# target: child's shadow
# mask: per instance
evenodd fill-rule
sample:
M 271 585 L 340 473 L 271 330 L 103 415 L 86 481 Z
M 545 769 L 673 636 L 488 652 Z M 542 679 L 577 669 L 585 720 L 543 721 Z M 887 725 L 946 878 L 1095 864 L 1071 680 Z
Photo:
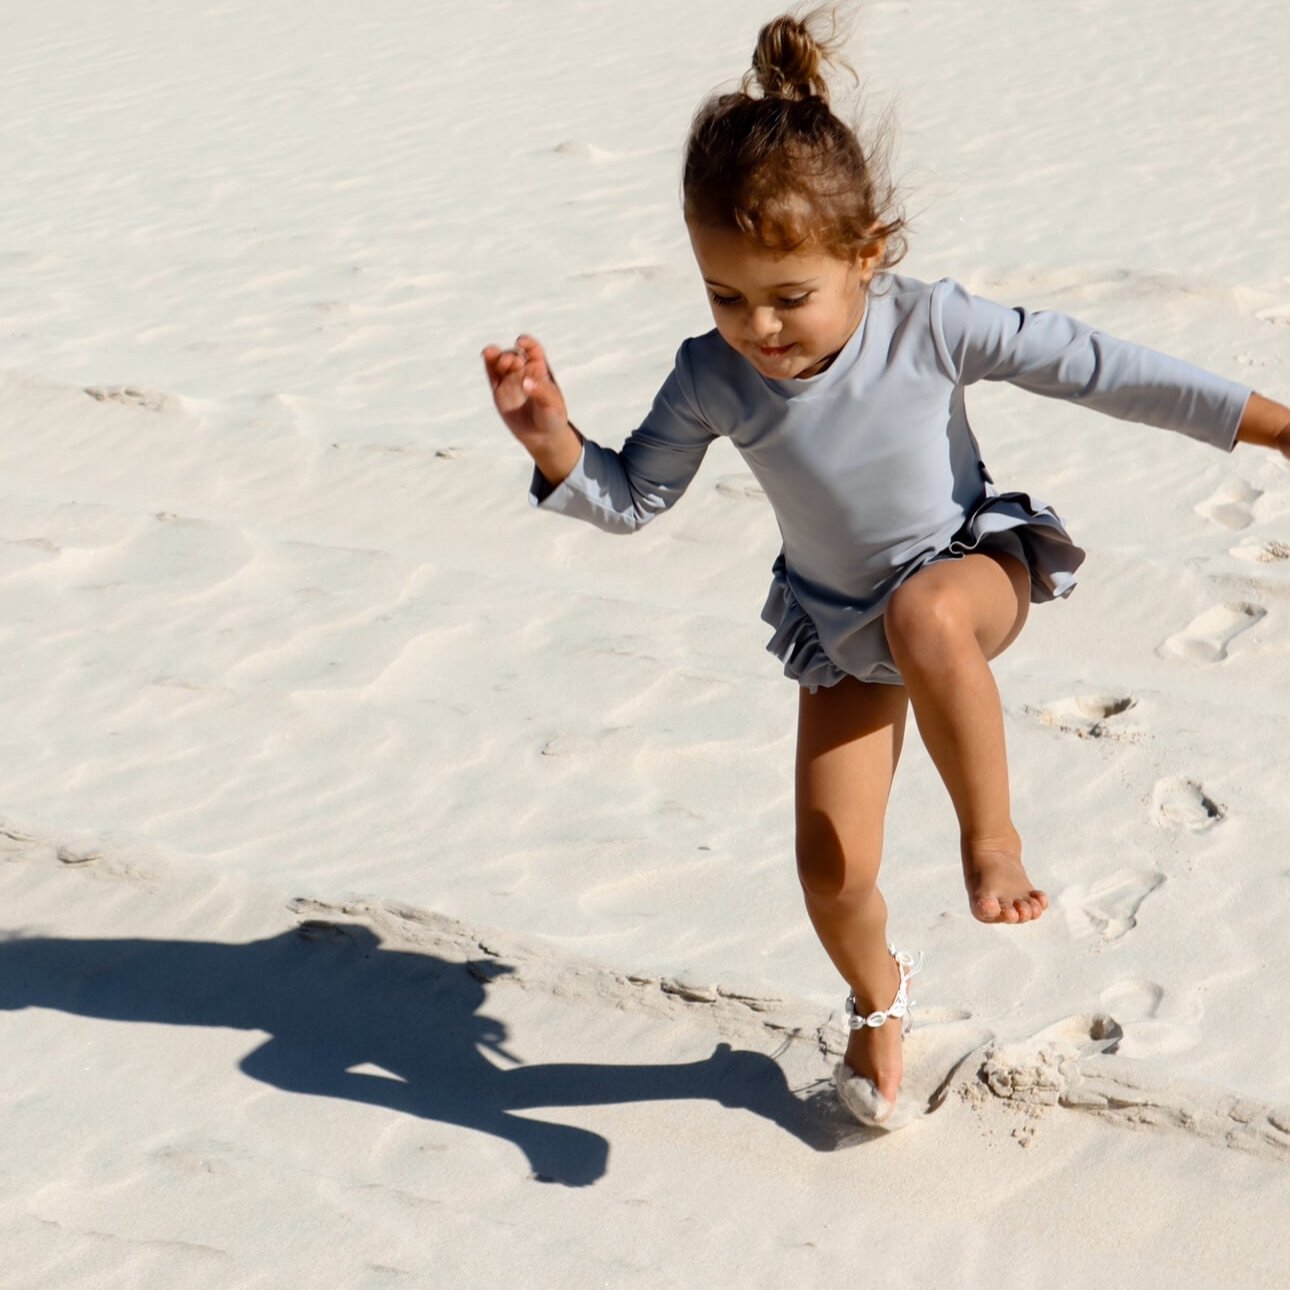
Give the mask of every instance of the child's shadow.
M 501 1068 L 484 1058 L 481 1047 L 504 1053 L 505 1028 L 478 1013 L 486 990 L 466 966 L 417 952 L 389 949 L 363 924 L 312 924 L 249 944 L 131 939 L 76 940 L 15 936 L 0 940 L 0 1009 L 35 1006 L 102 1018 L 266 1031 L 270 1037 L 239 1063 L 244 1073 L 283 1090 L 360 1101 L 503 1137 L 523 1150 L 537 1179 L 573 1185 L 591 1184 L 605 1173 L 609 1142 L 594 1132 L 513 1114 L 533 1108 L 676 1099 L 708 1099 L 760 1113 L 814 1147 L 827 1148 L 827 1129 L 788 1088 L 782 1071 L 767 1055 L 721 1046 L 706 1060 L 672 1066 L 555 1064 Z M 370 1062 L 390 1076 L 353 1071 Z M 494 976 L 513 970 L 489 960 Z

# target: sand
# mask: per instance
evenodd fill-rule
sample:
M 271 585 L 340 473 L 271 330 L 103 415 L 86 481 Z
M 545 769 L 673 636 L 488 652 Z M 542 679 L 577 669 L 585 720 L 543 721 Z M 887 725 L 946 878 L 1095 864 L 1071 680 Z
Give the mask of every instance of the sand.
M 1033 927 L 984 928 L 967 915 L 948 800 L 913 736 L 893 794 L 883 881 L 897 942 L 926 952 L 908 1061 L 925 1113 L 902 1133 L 876 1136 L 841 1119 L 829 1091 L 844 994 L 805 921 L 792 864 L 791 773 L 795 692 L 766 653 L 758 613 L 778 539 L 768 506 L 735 453 L 719 443 L 679 508 L 628 544 L 528 508 L 526 459 L 494 417 L 477 350 L 529 329 L 546 342 L 579 426 L 613 445 L 636 423 L 683 337 L 710 326 L 677 206 L 679 144 L 700 96 L 741 72 L 765 11 L 737 4 L 367 4 L 54 0 L 3 20 L 0 99 L 9 156 L 0 219 L 0 978 L 0 1231 L 5 1289 L 83 1287 L 673 1286 L 827 1284 L 860 1271 L 889 1286 L 1274 1286 L 1284 1277 L 1290 1156 L 1285 740 L 1290 730 L 1290 464 L 1248 447 L 1231 454 L 1006 389 L 973 389 L 969 407 L 996 479 L 1054 503 L 1090 555 L 1071 600 L 1041 608 L 997 667 L 1027 860 L 1053 905 Z M 870 121 L 890 108 L 899 126 L 894 168 L 914 222 L 906 271 L 1021 305 L 1057 307 L 1290 400 L 1290 96 L 1282 57 L 1290 22 L 1272 3 L 1004 3 L 991 8 L 867 4 L 852 48 Z

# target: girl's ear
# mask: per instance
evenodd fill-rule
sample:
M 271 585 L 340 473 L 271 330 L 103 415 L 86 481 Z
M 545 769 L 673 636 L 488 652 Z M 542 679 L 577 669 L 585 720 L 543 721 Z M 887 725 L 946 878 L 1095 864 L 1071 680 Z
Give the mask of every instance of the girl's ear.
M 878 238 L 873 241 L 863 245 L 856 251 L 855 264 L 866 284 L 874 275 L 880 266 L 886 250 L 886 238 Z

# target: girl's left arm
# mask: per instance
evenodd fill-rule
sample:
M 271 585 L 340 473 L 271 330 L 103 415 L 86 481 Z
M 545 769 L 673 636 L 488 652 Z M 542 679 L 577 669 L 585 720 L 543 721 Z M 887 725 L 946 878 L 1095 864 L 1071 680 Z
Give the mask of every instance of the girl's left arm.
M 1290 459 L 1290 407 L 1279 404 L 1256 393 L 1251 393 L 1239 423 L 1236 442 L 1278 449 L 1286 458 Z

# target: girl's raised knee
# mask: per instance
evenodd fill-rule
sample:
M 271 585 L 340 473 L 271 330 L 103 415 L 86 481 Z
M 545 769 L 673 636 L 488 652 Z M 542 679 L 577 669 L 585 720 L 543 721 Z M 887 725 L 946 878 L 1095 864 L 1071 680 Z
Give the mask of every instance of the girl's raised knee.
M 883 620 L 889 646 L 895 655 L 916 653 L 931 648 L 939 649 L 948 643 L 974 636 L 971 620 L 956 589 L 935 581 L 920 583 L 915 577 L 900 586 L 893 594 L 884 612 Z

